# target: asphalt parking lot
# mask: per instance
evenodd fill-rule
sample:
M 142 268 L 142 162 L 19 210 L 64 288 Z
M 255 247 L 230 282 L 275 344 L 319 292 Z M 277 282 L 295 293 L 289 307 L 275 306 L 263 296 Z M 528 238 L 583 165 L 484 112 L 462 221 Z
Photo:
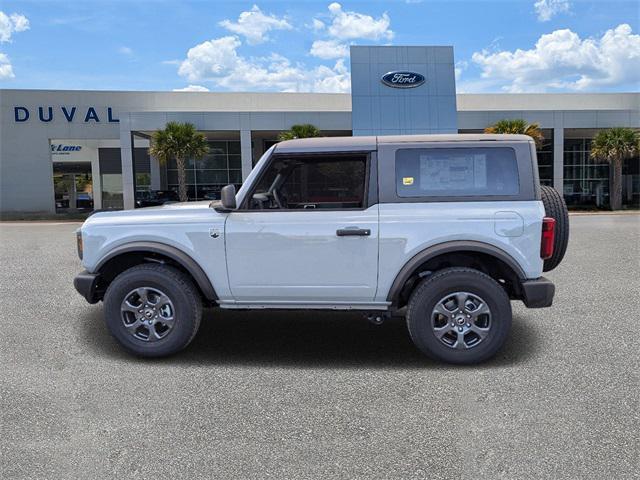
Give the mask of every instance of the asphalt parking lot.
M 573 215 L 569 251 L 562 265 L 548 276 L 557 283 L 557 297 L 552 309 L 528 310 L 514 302 L 514 325 L 506 348 L 491 362 L 475 367 L 455 367 L 433 363 L 416 352 L 401 321 L 390 321 L 376 328 L 357 314 L 207 312 L 198 336 L 189 349 L 176 357 L 155 361 L 140 361 L 122 353 L 102 324 L 102 304 L 90 306 L 72 288 L 72 278 L 81 267 L 75 253 L 74 224 L 0 223 L 1 432 L 0 433 L 1 478 L 426 478 L 430 479 L 525 478 L 638 478 L 640 410 L 639 406 L 640 215 Z

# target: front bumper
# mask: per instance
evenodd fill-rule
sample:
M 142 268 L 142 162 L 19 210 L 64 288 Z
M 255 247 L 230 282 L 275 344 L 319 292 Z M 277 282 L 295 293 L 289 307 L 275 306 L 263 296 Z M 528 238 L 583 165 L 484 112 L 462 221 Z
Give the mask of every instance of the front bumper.
M 101 275 L 88 272 L 85 270 L 77 275 L 74 279 L 74 288 L 91 304 L 97 303 L 101 299 L 98 293 L 98 282 Z
M 524 304 L 529 308 L 542 308 L 551 306 L 552 304 L 555 291 L 555 286 L 551 281 L 544 277 L 541 277 L 537 279 L 523 281 L 521 284 L 523 300 Z

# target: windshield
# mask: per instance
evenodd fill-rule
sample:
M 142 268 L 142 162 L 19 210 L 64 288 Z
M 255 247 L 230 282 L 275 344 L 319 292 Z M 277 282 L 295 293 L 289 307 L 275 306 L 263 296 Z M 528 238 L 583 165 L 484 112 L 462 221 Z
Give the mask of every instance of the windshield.
M 263 167 L 272 153 L 275 148 L 277 144 L 269 148 L 261 157 L 252 170 L 249 175 L 244 181 L 241 187 L 236 195 L 236 204 L 240 206 L 248 190 Z

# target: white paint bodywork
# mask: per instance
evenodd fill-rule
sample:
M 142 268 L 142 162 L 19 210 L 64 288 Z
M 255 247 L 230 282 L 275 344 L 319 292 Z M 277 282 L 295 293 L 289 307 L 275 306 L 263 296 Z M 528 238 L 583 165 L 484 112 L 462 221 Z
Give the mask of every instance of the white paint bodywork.
M 160 207 L 151 207 L 125 211 L 96 213 L 87 219 L 81 228 L 84 246 L 83 265 L 89 272 L 93 272 L 98 264 L 114 249 L 128 243 L 143 241 L 155 242 L 175 247 L 188 255 L 200 265 L 221 298 L 230 296 L 227 274 L 224 244 L 220 237 L 215 239 L 210 236 L 210 229 L 217 229 L 222 232 L 227 216 L 219 213 L 209 207 L 210 201 L 171 204 Z
M 450 241 L 475 241 L 496 247 L 511 257 L 524 271 L 526 278 L 539 278 L 542 274 L 543 262 L 539 255 L 544 208 L 541 201 L 520 201 L 516 202 L 453 202 L 386 204 L 380 204 L 380 267 L 377 300 L 385 299 L 398 272 L 414 256 L 427 248 Z
M 236 301 L 269 302 L 311 301 L 316 302 L 373 302 L 376 293 L 378 265 L 378 204 L 366 210 L 281 212 L 277 211 L 250 211 L 230 213 L 225 228 L 228 273 L 232 295 Z M 336 230 L 350 227 L 371 230 L 370 236 L 337 236 Z
M 246 212 L 218 213 L 205 202 L 178 204 L 127 211 L 94 214 L 83 225 L 84 254 L 83 265 L 90 272 L 115 248 L 131 242 L 146 241 L 162 243 L 179 249 L 195 260 L 206 273 L 219 298 L 220 305 L 229 308 L 362 308 L 383 309 L 388 306 L 387 295 L 398 272 L 414 255 L 429 247 L 454 240 L 470 240 L 484 243 L 501 249 L 518 263 L 528 279 L 541 277 L 543 263 L 539 256 L 541 226 L 544 210 L 541 201 L 509 203 L 502 202 L 383 204 L 361 211 L 329 212 Z M 337 237 L 335 231 L 348 226 L 371 229 L 370 237 Z M 212 230 L 222 234 L 217 238 L 211 236 Z
M 417 254 L 430 247 L 450 241 L 472 241 L 486 244 L 501 250 L 518 264 L 528 280 L 542 276 L 543 262 L 540 258 L 541 225 L 544 214 L 542 201 L 528 201 L 397 203 L 376 204 L 364 210 L 325 211 L 319 210 L 282 211 L 278 210 L 217 212 L 205 201 L 117 212 L 97 213 L 88 218 L 81 229 L 84 242 L 84 266 L 90 273 L 115 248 L 128 243 L 140 241 L 158 242 L 177 248 L 195 260 L 205 272 L 217 294 L 219 305 L 224 308 L 315 308 L 386 310 L 390 304 L 387 299 L 391 286 L 403 266 Z M 258 163 L 237 195 L 238 206 L 267 163 L 271 149 Z M 335 230 L 348 227 L 371 229 L 370 236 L 338 237 Z

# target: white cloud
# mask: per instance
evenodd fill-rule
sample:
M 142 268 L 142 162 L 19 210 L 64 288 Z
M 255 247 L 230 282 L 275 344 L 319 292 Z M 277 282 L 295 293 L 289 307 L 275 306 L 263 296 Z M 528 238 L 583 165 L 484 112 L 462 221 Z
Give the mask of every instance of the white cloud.
M 182 61 L 178 70 L 179 75 L 186 77 L 190 81 L 198 81 L 202 79 L 209 79 L 218 77 L 234 69 L 240 61 L 236 49 L 241 45 L 241 41 L 236 36 L 227 36 L 216 39 L 209 40 L 195 46 L 188 50 L 186 59 Z
M 21 32 L 29 29 L 29 21 L 25 15 L 14 13 L 8 15 L 1 11 L 0 12 L 0 43 L 4 43 L 11 42 L 14 33 Z M 8 56 L 4 53 L 0 52 L 0 80 L 15 78 L 12 65 Z
M 1 11 L 0 12 L 0 42 L 10 42 L 13 33 L 25 31 L 29 29 L 29 20 L 24 15 L 15 13 L 8 15 Z
M 329 27 L 321 20 L 314 18 L 312 29 L 316 32 L 326 32 L 328 39 L 314 41 L 309 52 L 311 56 L 323 59 L 335 59 L 347 57 L 349 53 L 349 46 L 345 41 L 358 39 L 373 40 L 391 40 L 395 34 L 389 29 L 390 19 L 387 13 L 383 13 L 381 17 L 377 19 L 365 14 L 349 11 L 344 11 L 339 3 L 334 2 L 328 6 L 330 19 Z
M 347 45 L 339 42 L 338 40 L 317 40 L 313 42 L 310 52 L 310 55 L 323 59 L 330 59 L 343 58 L 348 56 L 349 50 Z
M 133 55 L 133 51 L 130 47 L 124 46 L 123 46 L 118 49 L 118 52 L 124 55 L 128 56 Z
M 613 29 L 606 31 L 601 38 L 589 38 L 581 39 L 579 35 L 568 29 L 558 30 L 541 36 L 536 43 L 534 48 L 529 50 L 501 51 L 493 53 L 486 51 L 473 53 L 472 59 L 482 70 L 481 77 L 494 86 L 501 86 L 502 90 L 512 92 L 545 91 L 552 89 L 580 91 L 616 86 L 633 85 L 640 83 L 640 35 L 633 34 L 629 24 L 622 24 Z
M 219 22 L 219 25 L 234 33 L 244 36 L 248 44 L 252 45 L 262 43 L 269 39 L 266 34 L 270 31 L 275 30 L 291 30 L 292 27 L 285 18 L 279 18 L 275 15 L 263 13 L 257 5 L 254 5 L 250 11 L 241 12 L 237 22 L 233 22 L 227 19 Z
M 551 20 L 551 18 L 560 13 L 567 13 L 570 9 L 570 4 L 569 0 L 537 0 L 534 4 L 534 10 L 537 12 L 538 20 L 543 22 Z
M 468 68 L 468 63 L 466 60 L 462 60 L 455 63 L 454 73 L 455 75 L 455 80 L 458 82 L 462 74 L 462 72 Z
M 191 85 L 191 84 L 186 87 L 173 89 L 174 92 L 208 92 L 210 91 L 207 87 L 199 85 Z
M 286 57 L 276 54 L 261 58 L 245 57 L 239 54 L 237 50 L 241 44 L 240 38 L 233 36 L 228 36 L 203 42 L 190 49 L 177 72 L 191 82 L 210 82 L 217 87 L 234 91 L 268 90 L 279 91 L 347 92 L 351 84 L 349 73 L 341 59 L 333 67 L 319 66 L 313 68 L 300 64 L 292 64 Z
M 10 61 L 7 55 L 3 53 L 0 53 L 0 80 L 10 79 L 15 77 Z
M 331 16 L 331 23 L 328 28 L 328 33 L 331 37 L 342 40 L 357 39 L 380 40 L 380 39 L 391 40 L 395 34 L 389 29 L 390 23 L 390 18 L 385 11 L 380 18 L 376 19 L 368 15 L 356 12 L 342 10 L 342 6 L 339 3 L 335 2 L 330 4 L 328 8 Z
M 348 92 L 350 88 L 350 74 L 343 59 L 348 56 L 348 42 L 357 39 L 390 41 L 394 35 L 390 28 L 390 18 L 386 12 L 377 18 L 361 13 L 343 10 L 339 3 L 330 3 L 326 19 L 313 18 L 311 23 L 304 26 L 309 30 L 322 33 L 325 38 L 314 41 L 309 52 L 311 56 L 327 60 L 337 60 L 333 66 L 323 65 L 312 67 L 303 63 L 293 63 L 286 57 L 273 53 L 266 57 L 251 57 L 240 54 L 238 49 L 245 43 L 252 45 L 268 40 L 267 33 L 273 30 L 289 30 L 293 28 L 286 18 L 263 13 L 255 4 L 250 11 L 241 12 L 237 22 L 225 20 L 219 24 L 237 35 L 229 35 L 205 41 L 188 50 L 186 57 L 179 63 L 178 74 L 194 84 L 210 84 L 218 88 L 236 91 L 259 90 L 275 91 Z
M 344 63 L 344 59 L 339 59 L 332 69 L 326 66 L 320 66 L 312 71 L 312 87 L 311 91 L 325 93 L 345 93 L 349 92 L 351 83 L 350 74 Z

